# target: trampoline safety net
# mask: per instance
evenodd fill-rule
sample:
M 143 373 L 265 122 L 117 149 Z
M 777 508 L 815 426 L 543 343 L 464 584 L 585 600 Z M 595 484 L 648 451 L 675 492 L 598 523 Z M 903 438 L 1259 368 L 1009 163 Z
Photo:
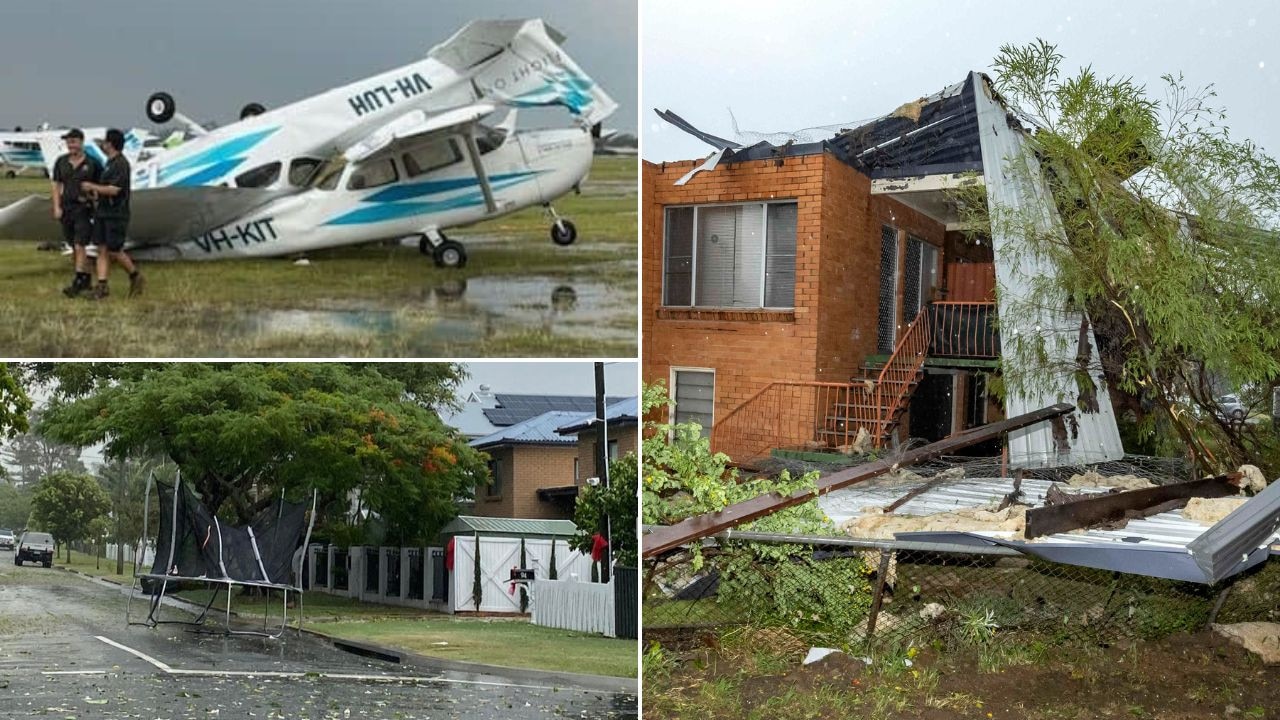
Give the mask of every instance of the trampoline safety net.
M 259 585 L 293 586 L 293 559 L 307 529 L 307 506 L 279 499 L 256 514 L 247 526 L 235 526 L 221 522 L 182 482 L 175 486 L 156 483 L 159 506 L 159 527 L 154 565 L 144 581 L 144 589 L 149 592 L 159 591 L 162 577 L 174 580 L 217 580 Z

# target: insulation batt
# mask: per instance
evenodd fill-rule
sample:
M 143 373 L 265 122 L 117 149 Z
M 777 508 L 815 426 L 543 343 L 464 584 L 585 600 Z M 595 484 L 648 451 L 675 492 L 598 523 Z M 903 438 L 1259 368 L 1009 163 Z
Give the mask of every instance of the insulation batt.
M 1213 525 L 1227 516 L 1246 502 L 1248 498 L 1238 497 L 1212 498 L 1198 498 L 1190 498 L 1181 513 L 1183 518 L 1206 525 Z
M 1025 527 L 1026 506 L 1014 505 L 999 511 L 989 508 L 964 508 L 953 511 L 922 516 L 884 514 L 882 508 L 867 508 L 862 515 L 850 519 L 842 525 L 842 530 L 851 536 L 861 538 L 892 539 L 896 533 L 928 531 L 932 532 L 949 531 L 960 532 L 983 531 L 1010 532 L 1017 537 L 1022 537 Z
M 1074 475 L 1065 483 L 1071 487 L 1091 488 L 1095 487 L 1116 488 L 1124 490 L 1133 490 L 1154 487 L 1154 483 L 1147 479 L 1138 477 L 1134 475 L 1104 476 L 1092 469 L 1083 474 Z

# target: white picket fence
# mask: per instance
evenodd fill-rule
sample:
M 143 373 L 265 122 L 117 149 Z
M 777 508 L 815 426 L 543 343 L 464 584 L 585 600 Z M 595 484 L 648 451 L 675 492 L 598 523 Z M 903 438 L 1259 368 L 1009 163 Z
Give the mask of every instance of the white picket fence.
M 598 633 L 615 638 L 614 614 L 615 591 L 613 583 L 595 583 L 560 580 L 536 580 L 532 585 L 532 621 L 535 625 L 592 633 Z

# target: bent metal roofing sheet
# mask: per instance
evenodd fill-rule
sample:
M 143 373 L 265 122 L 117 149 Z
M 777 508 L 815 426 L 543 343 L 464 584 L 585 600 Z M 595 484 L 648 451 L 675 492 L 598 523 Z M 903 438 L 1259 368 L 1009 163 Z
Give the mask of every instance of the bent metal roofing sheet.
M 1052 534 L 1026 542 L 1007 532 L 920 532 L 898 533 L 895 539 L 979 546 L 1001 545 L 1051 561 L 1162 578 L 1212 584 L 1253 567 L 1267 558 L 1270 545 L 1280 542 L 1280 482 L 1276 482 L 1212 527 L 1185 519 L 1179 509 L 1129 521 L 1125 527 L 1116 530 L 1096 529 Z M 1013 480 L 997 478 L 966 478 L 938 484 L 897 508 L 896 515 L 924 515 L 996 504 L 1012 490 Z M 838 525 L 872 507 L 883 507 L 923 484 L 924 480 L 911 483 L 869 483 L 841 489 L 818 499 L 819 506 Z M 1024 502 L 1033 507 L 1042 505 L 1051 481 L 1023 479 Z M 1108 488 L 1072 488 L 1072 492 L 1106 492 Z

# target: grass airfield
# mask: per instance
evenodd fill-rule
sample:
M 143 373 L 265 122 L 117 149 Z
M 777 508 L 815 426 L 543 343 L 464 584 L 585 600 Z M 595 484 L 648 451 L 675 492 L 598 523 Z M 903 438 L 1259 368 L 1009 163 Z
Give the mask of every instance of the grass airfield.
M 462 270 L 439 269 L 414 247 L 371 245 L 312 253 L 306 266 L 285 258 L 202 262 L 149 263 L 142 267 L 148 283 L 145 295 L 128 300 L 124 272 L 113 268 L 111 297 L 105 301 L 69 300 L 60 293 L 72 274 L 69 256 L 36 249 L 36 243 L 0 240 L 0 346 L 8 357 L 337 357 L 634 356 L 637 350 L 636 158 L 599 157 L 581 195 L 561 197 L 556 209 L 576 223 L 580 238 L 570 248 L 555 247 L 548 235 L 548 222 L 539 207 L 448 233 L 468 247 L 468 265 Z M 0 207 L 31 193 L 48 193 L 48 180 L 34 178 L 0 179 Z

